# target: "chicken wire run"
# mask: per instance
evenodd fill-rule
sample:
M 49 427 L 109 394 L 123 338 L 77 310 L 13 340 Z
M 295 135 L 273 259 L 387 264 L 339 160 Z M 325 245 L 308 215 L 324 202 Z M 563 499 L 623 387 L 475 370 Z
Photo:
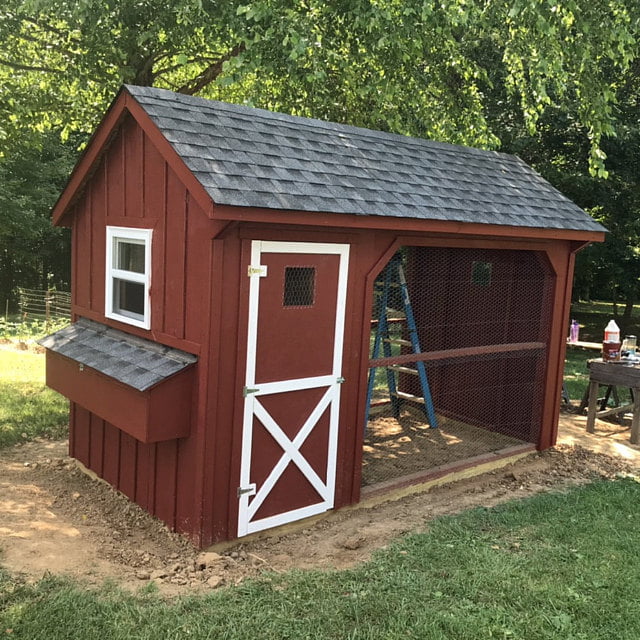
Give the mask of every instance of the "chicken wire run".
M 429 247 L 403 247 L 389 262 L 375 281 L 371 325 L 370 372 L 363 451 L 362 486 L 378 484 L 440 467 L 524 443 L 538 443 L 541 427 L 550 312 L 552 308 L 553 276 L 545 255 L 533 251 Z

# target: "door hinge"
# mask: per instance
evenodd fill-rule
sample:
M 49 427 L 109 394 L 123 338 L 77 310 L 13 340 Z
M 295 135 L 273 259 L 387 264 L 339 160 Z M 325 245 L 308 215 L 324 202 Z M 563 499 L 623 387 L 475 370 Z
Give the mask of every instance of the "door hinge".
M 256 494 L 257 488 L 256 490 L 256 485 L 257 484 L 253 483 L 245 487 L 238 487 L 237 490 L 237 496 L 240 497 L 244 495 L 252 496 Z
M 247 397 L 247 396 L 258 392 L 261 390 L 258 388 L 250 388 L 246 386 L 244 387 L 243 388 L 243 397 Z
M 247 272 L 248 277 L 256 276 L 261 277 L 267 277 L 267 265 L 249 265 Z

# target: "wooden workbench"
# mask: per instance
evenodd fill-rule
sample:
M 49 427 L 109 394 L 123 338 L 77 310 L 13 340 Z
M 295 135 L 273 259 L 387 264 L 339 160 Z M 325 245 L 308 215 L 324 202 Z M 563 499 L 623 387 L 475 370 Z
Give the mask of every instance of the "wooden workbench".
M 567 346 L 572 347 L 576 347 L 600 351 L 602 350 L 602 343 L 588 342 L 582 341 L 572 342 L 567 339 Z
M 589 393 L 587 423 L 587 429 L 588 433 L 594 433 L 596 419 L 633 410 L 630 440 L 631 444 L 638 444 L 640 437 L 640 365 L 634 365 L 612 362 L 604 362 L 600 360 L 592 360 L 588 364 L 590 374 L 589 381 Z M 599 384 L 614 386 L 626 387 L 631 390 L 633 401 L 629 404 L 599 411 L 597 409 Z

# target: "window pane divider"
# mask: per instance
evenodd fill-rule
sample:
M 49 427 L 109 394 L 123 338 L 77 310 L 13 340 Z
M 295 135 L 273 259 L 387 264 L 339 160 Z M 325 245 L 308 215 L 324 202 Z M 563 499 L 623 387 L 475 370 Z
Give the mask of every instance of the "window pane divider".
M 112 268 L 111 273 L 113 277 L 123 280 L 140 283 L 144 284 L 147 280 L 147 275 L 136 272 Z

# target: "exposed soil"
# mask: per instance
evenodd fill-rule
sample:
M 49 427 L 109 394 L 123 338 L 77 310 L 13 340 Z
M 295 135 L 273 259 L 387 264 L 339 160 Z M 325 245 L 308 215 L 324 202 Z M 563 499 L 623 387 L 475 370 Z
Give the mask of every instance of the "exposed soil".
M 45 348 L 39 345 L 32 340 L 25 341 L 23 340 L 16 340 L 5 338 L 0 338 L 0 348 L 23 351 L 27 351 L 35 353 L 45 353 Z
M 92 479 L 77 468 L 75 462 L 66 456 L 66 443 L 41 441 L 17 446 L 0 452 L 0 563 L 10 571 L 35 581 L 47 572 L 72 575 L 95 585 L 111 578 L 127 589 L 136 589 L 153 580 L 164 594 L 169 596 L 234 584 L 265 571 L 282 571 L 292 568 L 346 568 L 364 560 L 402 533 L 423 530 L 432 518 L 478 506 L 491 506 L 506 500 L 586 482 L 597 476 L 610 477 L 629 472 L 640 464 L 638 460 L 596 453 L 580 446 L 561 445 L 557 449 L 529 456 L 506 468 L 367 509 L 361 508 L 337 512 L 299 532 L 243 543 L 219 552 L 200 553 L 181 537 L 171 533 L 160 523 L 102 482 Z
M 421 409 L 406 404 L 401 408 L 398 420 L 391 416 L 388 406 L 379 415 L 373 414 L 368 424 L 363 447 L 363 486 L 367 486 L 459 461 L 463 461 L 480 454 L 492 452 L 515 445 L 523 444 L 523 441 L 503 434 L 476 427 L 438 415 L 438 429 L 431 429 Z

